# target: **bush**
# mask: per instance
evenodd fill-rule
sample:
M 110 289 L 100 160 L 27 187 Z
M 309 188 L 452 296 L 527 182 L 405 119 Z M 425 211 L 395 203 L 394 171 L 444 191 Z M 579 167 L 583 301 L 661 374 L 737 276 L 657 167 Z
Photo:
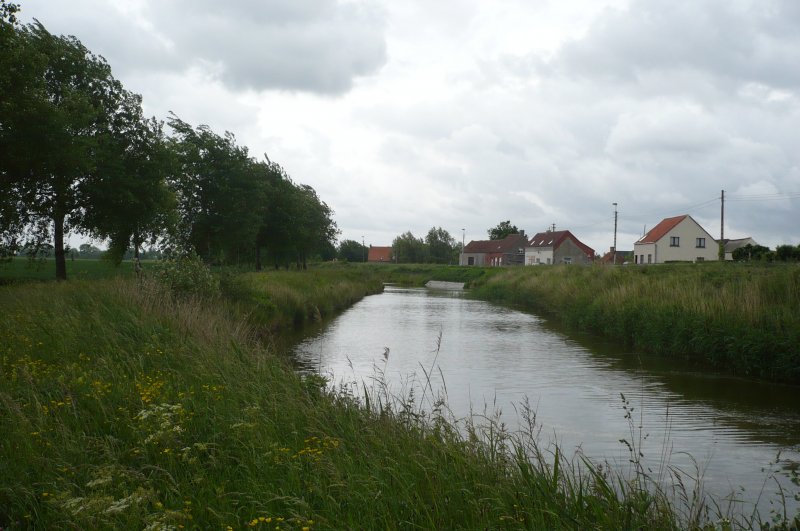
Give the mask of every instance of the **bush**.
M 219 294 L 219 281 L 212 273 L 208 267 L 194 251 L 188 253 L 167 258 L 157 263 L 154 269 L 154 278 L 169 287 L 171 291 L 175 293 L 196 295 L 204 297 L 212 297 Z

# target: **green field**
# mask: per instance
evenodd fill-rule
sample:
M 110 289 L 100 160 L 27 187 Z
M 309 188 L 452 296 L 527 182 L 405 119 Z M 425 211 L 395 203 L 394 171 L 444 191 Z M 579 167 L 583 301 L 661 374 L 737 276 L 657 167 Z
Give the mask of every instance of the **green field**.
M 55 264 L 53 258 L 32 260 L 18 257 L 8 261 L 0 261 L 0 283 L 7 283 L 36 280 L 49 281 L 55 279 Z M 125 261 L 118 266 L 107 260 L 87 259 L 66 260 L 67 279 L 84 280 L 107 278 L 118 276 L 134 276 L 133 264 L 129 261 Z M 142 262 L 147 268 L 148 262 Z

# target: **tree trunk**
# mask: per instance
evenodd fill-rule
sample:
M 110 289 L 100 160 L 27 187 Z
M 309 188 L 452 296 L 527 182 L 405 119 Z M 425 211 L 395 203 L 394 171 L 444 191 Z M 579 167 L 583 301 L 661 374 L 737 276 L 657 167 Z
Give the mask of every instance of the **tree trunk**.
M 56 213 L 54 216 L 54 248 L 56 271 L 56 280 L 67 280 L 66 270 L 66 266 L 64 246 L 64 215 L 60 213 Z
M 262 269 L 261 256 L 261 251 L 259 246 L 257 244 L 255 252 L 255 267 L 256 271 L 261 271 Z

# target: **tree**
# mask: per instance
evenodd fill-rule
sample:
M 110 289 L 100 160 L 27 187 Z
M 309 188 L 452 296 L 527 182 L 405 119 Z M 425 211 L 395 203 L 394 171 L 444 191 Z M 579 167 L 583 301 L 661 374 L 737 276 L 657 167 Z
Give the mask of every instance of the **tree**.
M 39 22 L 15 28 L 3 19 L 1 33 L 4 47 L 0 67 L 4 72 L 1 89 L 4 95 L 0 116 L 0 149 L 3 153 L 0 217 L 3 239 L 7 242 L 24 231 L 30 246 L 53 239 L 57 279 L 66 279 L 65 237 L 72 229 L 85 233 L 94 230 L 92 214 L 102 205 L 90 181 L 97 176 L 99 158 L 104 154 L 103 146 L 110 142 L 112 122 L 122 109 L 126 94 L 119 82 L 114 79 L 105 60 L 91 53 L 76 38 L 52 35 Z
M 262 218 L 267 189 L 262 167 L 249 157 L 247 149 L 236 144 L 234 135 L 228 131 L 224 136 L 217 135 L 207 126 L 201 125 L 195 129 L 172 114 L 168 121 L 175 134 L 171 145 L 176 157 L 176 170 L 170 181 L 177 195 L 179 223 L 180 227 L 177 239 L 206 260 L 224 263 L 239 262 L 243 255 L 249 259 L 253 255 Z
M 766 259 L 770 252 L 769 248 L 759 245 L 746 244 L 748 245 L 733 250 L 732 255 L 733 260 L 740 261 L 761 260 Z
M 408 231 L 395 238 L 392 245 L 394 254 L 398 263 L 424 263 L 427 259 L 427 247 L 424 241 L 415 237 Z
M 454 238 L 445 230 L 440 227 L 432 227 L 427 234 L 425 239 L 428 249 L 428 257 L 430 261 L 434 263 L 447 264 L 452 262 L 453 258 L 453 250 L 456 245 Z
M 776 247 L 775 254 L 776 260 L 789 262 L 790 261 L 796 261 L 800 260 L 800 246 L 795 247 L 791 245 L 780 245 Z
M 133 247 L 133 256 L 139 257 L 140 249 L 146 240 L 152 245 L 167 229 L 175 224 L 176 203 L 173 191 L 169 189 L 166 179 L 174 165 L 174 155 L 168 148 L 161 123 L 153 119 L 144 119 L 141 108 L 141 96 L 125 91 L 121 104 L 122 112 L 117 113 L 112 121 L 109 139 L 101 145 L 97 171 L 87 184 L 95 197 L 96 207 L 87 213 L 85 222 L 95 238 L 110 240 L 107 257 L 118 263 L 122 260 L 129 247 Z
M 265 180 L 267 187 L 266 196 L 261 213 L 261 217 L 256 244 L 256 270 L 261 270 L 261 254 L 262 250 L 266 251 L 266 258 L 271 261 L 276 269 L 283 265 L 288 268 L 292 253 L 293 245 L 293 223 L 295 215 L 295 205 L 291 199 L 293 193 L 294 185 L 289 177 L 281 166 L 267 159 L 262 165 Z
M 338 249 L 337 254 L 338 259 L 350 262 L 364 262 L 368 253 L 367 247 L 356 241 L 348 239 L 341 242 Z
M 510 224 L 510 220 L 506 220 L 499 223 L 496 227 L 492 228 L 487 231 L 489 236 L 490 240 L 500 240 L 511 234 L 515 234 L 519 233 L 519 229 L 514 225 Z
M 307 262 L 309 257 L 332 244 L 339 232 L 335 222 L 331 219 L 333 213 L 329 206 L 319 198 L 315 190 L 307 185 L 297 185 L 295 191 L 295 198 L 294 241 L 297 254 L 297 261 L 298 267 L 307 268 Z

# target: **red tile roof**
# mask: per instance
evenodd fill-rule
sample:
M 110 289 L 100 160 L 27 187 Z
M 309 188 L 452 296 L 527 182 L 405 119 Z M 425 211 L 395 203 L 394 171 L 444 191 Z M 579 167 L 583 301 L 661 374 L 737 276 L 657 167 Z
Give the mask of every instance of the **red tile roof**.
M 464 253 L 505 253 L 514 252 L 520 248 L 524 248 L 527 242 L 527 238 L 522 234 L 512 234 L 501 240 L 470 241 L 464 248 Z
M 675 216 L 677 217 L 666 218 L 659 223 L 644 236 L 636 242 L 641 244 L 654 243 L 662 238 L 671 230 L 686 218 L 689 216 L 687 215 Z
M 368 262 L 392 262 L 393 257 L 392 252 L 392 247 L 386 247 L 370 246 L 368 253 Z
M 537 233 L 527 245 L 531 247 L 552 247 L 554 251 L 565 241 L 569 239 L 587 255 L 592 260 L 595 254 L 594 250 L 580 241 L 567 229 L 562 231 L 552 231 Z

